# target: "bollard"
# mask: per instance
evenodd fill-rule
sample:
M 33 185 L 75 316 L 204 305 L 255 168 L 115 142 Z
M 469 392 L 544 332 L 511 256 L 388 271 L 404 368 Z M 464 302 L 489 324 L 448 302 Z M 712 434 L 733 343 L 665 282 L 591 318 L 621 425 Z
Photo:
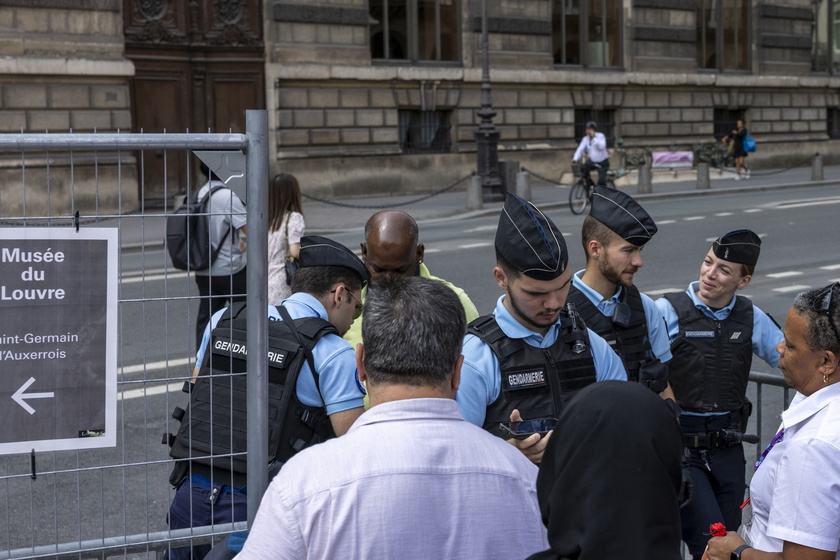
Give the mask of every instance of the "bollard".
M 525 200 L 530 201 L 531 199 L 531 194 L 530 175 L 526 172 L 518 172 L 516 175 L 516 187 L 515 191 L 516 195 Z
M 822 157 L 820 153 L 816 153 L 813 158 L 812 162 L 812 166 L 811 181 L 824 181 L 823 164 Z
M 705 162 L 697 163 L 696 170 L 697 174 L 696 183 L 696 190 L 706 190 L 710 189 L 710 177 L 709 164 Z
M 638 171 L 637 190 L 638 194 L 648 194 L 652 192 L 651 181 L 651 169 L 650 164 L 646 163 L 640 166 Z
M 466 210 L 479 210 L 483 208 L 482 178 L 479 175 L 475 174 L 471 176 L 467 190 Z

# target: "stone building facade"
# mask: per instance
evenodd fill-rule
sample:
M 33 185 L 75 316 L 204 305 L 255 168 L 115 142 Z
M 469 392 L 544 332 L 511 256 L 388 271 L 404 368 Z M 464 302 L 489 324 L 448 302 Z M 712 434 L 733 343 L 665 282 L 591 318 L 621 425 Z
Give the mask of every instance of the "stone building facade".
M 750 158 L 753 165 L 796 165 L 817 151 L 835 162 L 840 78 L 836 77 L 840 38 L 833 35 L 840 2 L 795 0 L 486 0 L 494 122 L 500 133 L 499 155 L 553 179 L 569 169 L 570 158 L 587 120 L 599 121 L 613 142 L 620 139 L 625 148 L 683 149 L 721 139 L 742 117 L 760 147 Z M 339 195 L 363 191 L 400 192 L 440 189 L 476 167 L 474 132 L 479 122 L 481 74 L 481 0 L 393 1 L 381 0 L 322 0 L 305 4 L 292 0 L 276 3 L 267 10 L 267 81 L 277 166 L 303 177 L 302 184 Z M 411 128 L 417 121 L 438 131 L 414 133 Z M 444 142 L 426 142 L 433 136 L 445 136 Z M 437 5 L 438 15 L 430 15 L 430 5 Z M 406 7 L 405 14 L 393 9 L 396 4 Z M 434 28 L 439 45 L 429 38 Z
M 0 71 L 0 133 L 82 132 L 132 130 L 129 84 L 134 66 L 123 57 L 121 4 L 119 0 L 3 0 L 0 6 Z M 20 153 L 0 155 L 0 216 L 43 216 L 49 208 L 53 215 L 66 215 L 77 208 L 83 213 L 96 210 L 136 209 L 138 199 L 133 156 L 125 153 L 119 166 L 115 154 L 74 153 L 72 169 L 70 153 L 54 152 L 47 157 L 42 153 L 25 154 L 23 170 Z M 115 187 L 121 171 L 123 191 Z
M 225 36 L 235 43 L 242 14 L 248 14 L 249 48 L 262 50 L 247 59 L 263 68 L 264 76 L 247 88 L 265 88 L 251 100 L 269 111 L 272 170 L 295 173 L 307 192 L 324 196 L 428 191 L 441 188 L 470 173 L 476 166 L 475 138 L 482 80 L 481 13 L 486 6 L 494 124 L 500 133 L 499 158 L 513 160 L 542 175 L 557 178 L 566 171 L 584 122 L 595 119 L 611 140 L 630 150 L 652 147 L 683 149 L 718 140 L 742 117 L 760 147 L 749 159 L 755 165 L 796 165 L 817 151 L 835 164 L 840 127 L 840 37 L 833 22 L 840 21 L 840 0 L 262 0 L 5 0 L 0 8 L 0 19 L 14 24 L 0 31 L 0 132 L 129 129 L 143 99 L 132 93 L 139 60 L 126 55 L 125 11 L 129 5 L 162 13 L 187 6 L 196 19 L 185 25 L 190 35 L 217 11 L 227 18 L 215 56 L 223 56 Z M 205 64 L 210 57 L 206 49 L 189 64 Z M 166 32 L 151 37 L 165 47 Z

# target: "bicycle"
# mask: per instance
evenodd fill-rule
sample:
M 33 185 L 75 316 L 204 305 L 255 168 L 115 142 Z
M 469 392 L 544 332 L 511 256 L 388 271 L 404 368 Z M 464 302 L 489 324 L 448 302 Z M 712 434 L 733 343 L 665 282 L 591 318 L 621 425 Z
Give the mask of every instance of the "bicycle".
M 584 176 L 582 172 L 582 165 L 577 162 L 572 162 L 572 169 L 573 175 L 579 178 L 573 184 L 570 190 L 569 200 L 569 204 L 571 212 L 576 215 L 582 214 L 590 204 L 594 185 L 589 172 Z M 616 188 L 614 182 L 615 172 L 611 170 L 607 170 L 606 186 L 610 188 Z M 592 163 L 593 171 L 601 167 L 598 163 Z

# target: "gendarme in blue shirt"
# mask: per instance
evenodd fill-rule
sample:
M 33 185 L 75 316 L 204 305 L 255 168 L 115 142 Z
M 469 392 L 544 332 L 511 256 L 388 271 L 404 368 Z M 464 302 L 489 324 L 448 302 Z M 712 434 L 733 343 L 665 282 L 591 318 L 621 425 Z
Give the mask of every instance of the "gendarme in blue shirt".
M 665 324 L 660 311 L 653 300 L 645 294 L 640 292 L 640 296 L 642 301 L 645 314 L 647 330 L 652 351 L 655 357 L 664 363 L 671 359 L 670 344 Z M 612 317 L 615 311 L 615 307 L 620 301 L 624 289 L 620 286 L 611 298 L 603 300 L 601 295 L 589 286 L 581 279 L 585 271 L 581 270 L 573 274 L 572 283 L 606 317 Z
M 474 335 L 469 334 L 465 337 L 462 351 L 464 358 L 460 382 L 456 398 L 462 416 L 468 421 L 478 426 L 483 426 L 487 406 L 496 400 L 501 391 L 501 374 L 498 360 L 489 345 Z M 517 321 L 504 306 L 503 301 L 506 296 L 502 295 L 498 300 L 494 312 L 495 318 L 501 329 L 509 338 L 522 339 L 529 345 L 539 348 L 548 348 L 556 342 L 560 329 L 561 322 L 559 318 L 545 336 L 535 333 Z M 594 332 L 587 329 L 590 340 L 590 347 L 596 370 L 596 380 L 627 380 L 627 375 L 622 361 L 604 340 Z
M 778 367 L 779 355 L 775 348 L 784 338 L 783 333 L 773 320 L 757 306 L 753 305 L 753 322 L 752 347 L 753 353 L 773 367 Z M 699 289 L 699 281 L 689 283 L 686 293 L 691 299 L 696 308 L 709 317 L 720 321 L 727 320 L 737 300 L 735 295 L 728 305 L 716 311 L 712 310 L 697 297 L 696 293 Z M 655 302 L 665 321 L 669 339 L 672 343 L 679 334 L 679 321 L 676 311 L 667 299 L 663 297 Z M 699 415 L 704 414 L 683 411 L 684 414 Z M 712 415 L 721 413 L 707 413 Z
M 298 399 L 305 405 L 314 406 L 325 406 L 328 415 L 364 406 L 364 394 L 358 381 L 354 350 L 344 339 L 334 334 L 327 334 L 318 341 L 313 350 L 313 359 L 315 367 L 319 373 L 320 395 L 317 389 L 308 363 L 304 363 L 297 381 L 296 391 Z M 329 320 L 326 308 L 314 297 L 305 293 L 296 293 L 281 302 L 292 318 L 317 317 Z M 205 351 L 209 343 L 211 331 L 217 324 L 226 309 L 222 309 L 214 314 L 204 333 L 201 345 L 196 356 L 196 363 L 200 367 Z M 275 321 L 282 320 L 275 306 L 268 306 L 268 319 Z

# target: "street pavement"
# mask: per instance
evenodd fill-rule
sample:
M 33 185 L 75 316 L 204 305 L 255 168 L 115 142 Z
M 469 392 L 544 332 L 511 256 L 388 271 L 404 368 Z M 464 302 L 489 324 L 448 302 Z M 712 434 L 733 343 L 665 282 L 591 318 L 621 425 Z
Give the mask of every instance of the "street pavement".
M 459 188 L 431 196 L 431 192 L 406 195 L 346 198 L 326 201 L 308 199 L 304 190 L 304 215 L 307 235 L 325 235 L 362 229 L 368 218 L 381 209 L 398 209 L 410 213 L 420 224 L 440 220 L 456 220 L 499 213 L 501 209 L 501 202 L 484 203 L 482 210 L 466 210 L 467 196 L 463 182 Z M 736 181 L 732 170 L 710 169 L 710 189 L 698 190 L 693 170 L 677 170 L 676 175 L 666 169 L 654 169 L 652 192 L 639 195 L 634 173 L 616 181 L 618 187 L 640 201 L 665 198 L 705 196 L 731 192 L 750 192 L 822 185 L 835 188 L 840 186 L 840 166 L 826 166 L 823 170 L 823 181 L 812 181 L 812 169 L 810 164 L 798 168 L 754 171 L 750 179 Z M 147 214 L 140 219 L 121 220 L 121 245 L 124 250 L 148 250 L 161 247 L 164 241 L 165 219 L 162 214 Z M 532 202 L 542 209 L 568 207 L 569 185 L 550 184 L 538 176 L 529 173 Z

